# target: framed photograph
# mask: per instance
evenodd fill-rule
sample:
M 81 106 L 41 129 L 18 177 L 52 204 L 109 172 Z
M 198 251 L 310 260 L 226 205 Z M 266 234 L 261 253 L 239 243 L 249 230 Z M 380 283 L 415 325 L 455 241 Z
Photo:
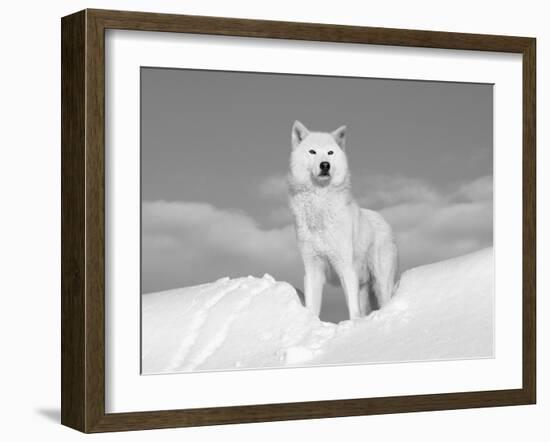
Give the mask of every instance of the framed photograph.
M 531 38 L 85 9 L 62 20 L 62 423 L 84 432 L 97 432 L 530 404 L 536 401 L 535 281 L 536 275 L 535 40 Z

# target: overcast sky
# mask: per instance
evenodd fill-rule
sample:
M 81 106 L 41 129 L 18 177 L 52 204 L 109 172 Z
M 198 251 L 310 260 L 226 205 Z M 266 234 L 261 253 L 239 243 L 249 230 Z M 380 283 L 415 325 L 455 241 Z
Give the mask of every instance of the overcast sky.
M 224 276 L 270 275 L 302 288 L 303 270 L 288 209 L 285 182 L 290 152 L 290 129 L 296 118 L 312 130 L 331 131 L 343 124 L 348 126 L 346 146 L 350 162 L 353 193 L 362 206 L 381 211 L 394 228 L 400 253 L 401 270 L 473 251 L 492 244 L 492 146 L 493 98 L 492 85 L 269 74 L 141 68 L 142 251 L 142 289 L 144 293 L 210 282 Z M 347 314 L 341 289 L 327 288 L 321 318 L 335 321 L 345 319 Z

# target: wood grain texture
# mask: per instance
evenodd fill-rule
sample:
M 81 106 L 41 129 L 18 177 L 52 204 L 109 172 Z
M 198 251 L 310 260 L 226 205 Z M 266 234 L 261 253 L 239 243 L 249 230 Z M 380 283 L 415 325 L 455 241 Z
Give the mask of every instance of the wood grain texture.
M 471 50 L 513 52 L 521 53 L 530 39 L 523 37 L 428 31 L 324 24 L 244 19 L 151 13 L 102 10 L 88 10 L 94 19 L 101 21 L 106 29 L 121 29 L 166 32 L 178 32 L 204 34 L 316 41 L 418 47 Z
M 86 203 L 87 207 L 86 216 L 86 318 L 88 325 L 86 331 L 87 358 L 86 363 L 86 386 L 87 392 L 86 415 L 86 432 L 91 431 L 103 417 L 105 413 L 105 255 L 105 83 L 105 67 L 104 28 L 100 20 L 93 19 L 93 14 L 86 10 L 86 43 L 85 47 L 87 63 L 86 76 L 86 101 L 87 105 L 86 122 Z
M 536 350 L 535 295 L 536 263 L 535 248 L 536 234 L 535 79 L 535 42 L 533 38 L 298 23 L 99 10 L 85 10 L 62 19 L 62 423 L 84 432 L 96 432 L 300 419 L 527 404 L 535 403 L 536 394 Z M 119 29 L 336 42 L 522 53 L 523 57 L 523 384 L 522 389 L 311 402 L 110 414 L 105 414 L 105 140 L 105 59 L 104 34 L 106 29 Z
M 523 342 L 523 388 L 530 399 L 531 403 L 536 403 L 536 39 L 530 39 L 523 52 L 523 190 Z
M 61 338 L 61 374 L 62 378 L 61 423 L 81 430 L 85 428 L 85 360 L 86 356 L 85 337 L 85 198 L 85 161 L 84 157 L 85 143 L 85 54 L 83 50 L 85 39 L 85 12 L 79 12 L 63 19 L 61 57 L 62 61 L 61 74 L 62 129 L 61 134 L 62 149 L 61 164 L 61 231 L 62 235 L 61 254 L 61 319 L 62 323 Z

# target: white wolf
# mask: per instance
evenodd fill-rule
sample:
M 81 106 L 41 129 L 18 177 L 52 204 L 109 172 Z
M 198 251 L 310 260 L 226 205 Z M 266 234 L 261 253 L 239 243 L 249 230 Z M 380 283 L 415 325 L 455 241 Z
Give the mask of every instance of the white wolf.
M 350 320 L 366 315 L 372 307 L 369 302 L 370 290 L 380 308 L 392 297 L 397 264 L 397 250 L 389 224 L 377 212 L 360 208 L 352 197 L 350 185 L 350 176 L 345 148 L 345 125 L 331 133 L 311 132 L 297 120 L 292 127 L 292 151 L 290 160 L 289 189 L 290 207 L 294 216 L 297 238 L 305 269 L 304 292 L 306 307 L 316 314 L 320 313 L 323 288 L 325 281 L 337 285 L 339 280 L 345 294 Z

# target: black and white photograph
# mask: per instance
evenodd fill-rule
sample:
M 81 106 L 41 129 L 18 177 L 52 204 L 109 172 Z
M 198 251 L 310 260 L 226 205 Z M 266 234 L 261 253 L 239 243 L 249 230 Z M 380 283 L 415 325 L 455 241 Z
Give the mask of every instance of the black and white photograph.
M 493 84 L 176 69 L 141 67 L 141 218 L 142 374 L 491 358 L 494 352 L 493 245 Z
M 547 442 L 550 386 L 538 373 L 550 371 L 550 323 L 547 319 L 550 285 L 550 197 L 549 124 L 550 31 L 546 3 L 529 1 L 507 8 L 495 0 L 445 5 L 432 0 L 381 2 L 246 1 L 34 1 L 6 2 L 3 9 L 2 130 L 2 287 L 6 301 L 2 321 L 2 420 L 0 440 L 74 442 L 93 434 L 93 441 L 118 440 L 257 442 L 357 440 L 447 442 L 487 440 Z

